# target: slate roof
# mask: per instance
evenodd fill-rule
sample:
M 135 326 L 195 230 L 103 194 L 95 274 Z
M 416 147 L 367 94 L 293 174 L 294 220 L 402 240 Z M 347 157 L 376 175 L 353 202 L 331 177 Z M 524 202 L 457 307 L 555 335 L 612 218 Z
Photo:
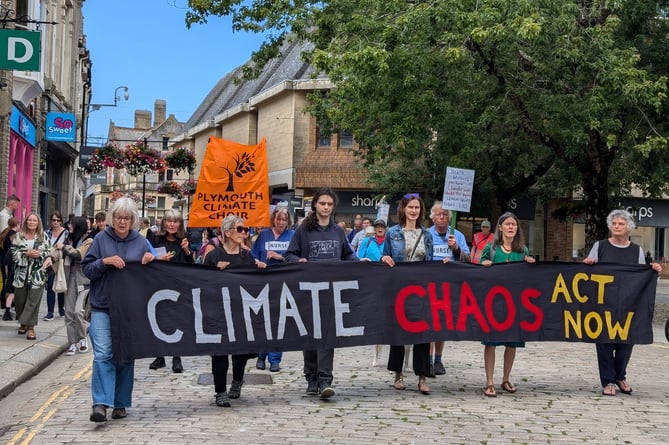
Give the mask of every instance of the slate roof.
M 234 79 L 242 76 L 242 65 L 236 68 L 219 80 L 186 123 L 186 131 L 204 122 L 211 120 L 216 116 L 227 110 L 246 102 L 251 98 L 268 89 L 288 80 L 307 80 L 313 77 L 314 69 L 301 59 L 301 52 L 313 49 L 313 44 L 306 42 L 289 42 L 284 44 L 281 50 L 282 56 L 270 61 L 258 78 L 236 85 Z M 327 77 L 321 74 L 316 77 L 323 79 Z

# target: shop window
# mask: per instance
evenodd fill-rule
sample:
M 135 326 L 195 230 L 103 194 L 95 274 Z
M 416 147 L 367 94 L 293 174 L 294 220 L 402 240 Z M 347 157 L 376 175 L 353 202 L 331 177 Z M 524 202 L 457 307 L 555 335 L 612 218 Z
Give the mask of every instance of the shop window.
M 160 209 L 164 209 L 166 205 L 166 197 L 159 196 L 157 199 L 157 207 Z

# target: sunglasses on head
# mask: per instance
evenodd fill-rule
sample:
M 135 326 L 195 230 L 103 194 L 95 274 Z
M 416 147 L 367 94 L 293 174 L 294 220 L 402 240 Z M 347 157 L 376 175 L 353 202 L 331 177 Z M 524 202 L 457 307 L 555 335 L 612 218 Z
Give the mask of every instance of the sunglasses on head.
M 419 194 L 417 193 L 408 193 L 404 195 L 404 199 L 411 200 L 411 199 L 415 199 L 419 198 Z
M 249 233 L 250 229 L 248 227 L 244 227 L 238 226 L 239 227 L 235 227 L 235 229 L 238 233 L 242 233 L 243 232 L 247 234 Z

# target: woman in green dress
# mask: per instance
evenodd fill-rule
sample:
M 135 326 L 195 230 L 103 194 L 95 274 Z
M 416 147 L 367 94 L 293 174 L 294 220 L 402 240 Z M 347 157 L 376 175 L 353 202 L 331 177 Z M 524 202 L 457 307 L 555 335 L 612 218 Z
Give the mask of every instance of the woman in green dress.
M 486 267 L 499 263 L 524 261 L 530 263 L 534 263 L 535 259 L 529 255 L 529 251 L 524 241 L 518 218 L 512 212 L 506 212 L 499 218 L 492 243 L 487 244 L 481 254 L 481 264 Z M 510 393 L 516 393 L 516 387 L 510 381 L 510 374 L 516 354 L 516 348 L 525 346 L 525 342 L 484 342 L 484 364 L 486 376 L 486 385 L 483 389 L 484 394 L 489 397 L 496 397 L 496 392 L 493 379 L 496 346 L 505 346 L 502 389 Z

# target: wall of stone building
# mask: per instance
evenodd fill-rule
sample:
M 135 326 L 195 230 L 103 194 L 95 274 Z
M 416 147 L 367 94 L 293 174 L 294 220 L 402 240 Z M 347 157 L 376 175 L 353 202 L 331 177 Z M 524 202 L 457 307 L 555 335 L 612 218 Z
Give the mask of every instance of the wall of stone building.
M 200 133 L 195 136 L 191 146 L 193 148 L 197 162 L 196 168 L 194 174 L 194 178 L 198 178 L 200 174 L 201 167 L 203 162 L 208 142 L 210 136 L 220 137 L 220 130 L 213 128 L 208 128 L 207 130 Z
M 561 261 L 572 261 L 573 239 L 573 224 L 568 217 L 565 221 L 561 221 L 552 216 L 554 211 L 557 209 L 571 204 L 571 200 L 565 199 L 550 200 L 547 205 L 546 220 L 547 228 L 545 236 L 546 250 L 546 260 L 552 260 L 555 256 Z
M 268 156 L 268 170 L 271 172 L 289 169 L 294 166 L 293 150 L 296 133 L 295 128 L 295 118 L 296 114 L 295 105 L 295 94 L 291 91 L 274 97 L 270 100 L 264 102 L 257 108 L 258 122 L 258 134 L 259 138 L 267 138 Z
M 257 144 L 258 140 L 257 121 L 257 115 L 253 113 L 244 112 L 246 113 L 238 113 L 232 116 L 228 119 L 224 121 L 220 130 L 221 138 L 247 145 Z

